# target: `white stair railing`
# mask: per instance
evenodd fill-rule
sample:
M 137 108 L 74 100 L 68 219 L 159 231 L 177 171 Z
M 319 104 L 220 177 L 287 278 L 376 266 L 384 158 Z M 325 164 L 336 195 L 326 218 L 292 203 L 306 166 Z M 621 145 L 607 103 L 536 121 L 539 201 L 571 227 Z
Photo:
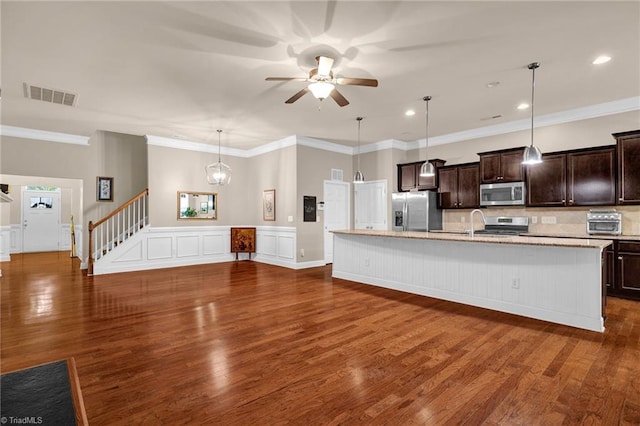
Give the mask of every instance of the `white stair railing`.
M 147 212 L 148 200 L 148 189 L 145 190 L 128 201 L 108 215 L 95 223 L 89 221 L 89 249 L 88 272 L 89 276 L 93 274 L 93 265 L 116 247 L 135 235 L 138 232 L 148 225 L 148 216 Z

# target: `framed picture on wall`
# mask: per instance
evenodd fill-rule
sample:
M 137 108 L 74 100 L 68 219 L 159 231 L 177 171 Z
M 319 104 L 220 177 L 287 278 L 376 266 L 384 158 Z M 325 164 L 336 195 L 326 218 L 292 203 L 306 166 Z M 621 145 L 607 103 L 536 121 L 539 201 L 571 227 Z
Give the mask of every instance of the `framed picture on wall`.
M 276 203 L 275 189 L 263 190 L 263 220 L 268 221 L 275 221 Z
M 113 177 L 97 177 L 97 191 L 96 189 L 97 197 L 97 201 L 113 201 Z

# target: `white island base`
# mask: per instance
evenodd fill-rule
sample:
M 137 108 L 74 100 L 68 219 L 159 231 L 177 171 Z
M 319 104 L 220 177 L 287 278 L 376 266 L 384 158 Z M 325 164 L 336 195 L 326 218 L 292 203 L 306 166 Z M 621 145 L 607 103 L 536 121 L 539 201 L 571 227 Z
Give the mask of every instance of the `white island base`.
M 334 248 L 333 277 L 466 304 L 599 332 L 604 332 L 603 292 L 601 258 L 602 251 L 611 241 L 581 240 L 515 237 L 503 238 L 456 236 L 428 233 L 407 233 L 356 231 L 339 231 L 334 233 Z

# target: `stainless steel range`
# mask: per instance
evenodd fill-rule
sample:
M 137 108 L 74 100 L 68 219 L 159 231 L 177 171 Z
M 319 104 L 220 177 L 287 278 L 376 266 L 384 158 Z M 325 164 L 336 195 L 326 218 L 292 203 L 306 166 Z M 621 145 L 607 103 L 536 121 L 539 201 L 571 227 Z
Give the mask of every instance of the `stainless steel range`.
M 527 217 L 510 217 L 501 216 L 497 217 L 488 217 L 484 218 L 485 228 L 482 230 L 475 231 L 476 234 L 488 234 L 511 235 L 519 235 L 528 232 L 529 218 Z
M 622 230 L 622 214 L 613 210 L 591 210 L 587 213 L 586 226 L 588 235 L 590 234 L 620 235 Z

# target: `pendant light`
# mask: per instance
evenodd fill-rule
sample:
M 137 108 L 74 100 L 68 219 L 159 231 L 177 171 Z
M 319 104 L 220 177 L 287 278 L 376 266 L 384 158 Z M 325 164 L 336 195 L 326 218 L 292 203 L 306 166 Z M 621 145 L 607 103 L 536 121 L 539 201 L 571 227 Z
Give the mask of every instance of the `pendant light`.
M 222 185 L 229 184 L 231 179 L 231 168 L 227 165 L 221 161 L 220 154 L 221 149 L 220 146 L 220 142 L 221 134 L 222 130 L 217 130 L 218 134 L 218 162 L 210 164 L 205 167 L 206 177 L 209 184 L 216 185 Z
M 422 99 L 425 101 L 426 109 L 426 128 L 425 149 L 425 153 L 426 161 L 421 166 L 419 175 L 422 177 L 431 177 L 435 176 L 435 168 L 433 164 L 428 161 L 428 140 L 429 110 L 428 106 L 429 102 L 432 98 L 431 96 L 426 96 Z
M 534 145 L 534 105 L 535 83 L 535 71 L 541 64 L 537 62 L 534 62 L 528 65 L 528 69 L 532 70 L 531 114 L 531 137 L 530 146 L 526 147 L 523 156 L 522 164 L 536 164 L 542 162 L 542 155 L 540 149 Z
M 360 170 L 360 132 L 361 122 L 363 119 L 363 117 L 357 117 L 356 119 L 358 123 L 358 129 L 357 133 L 358 143 L 357 166 L 358 165 L 356 173 L 355 172 L 353 183 L 363 183 L 365 180 L 364 176 Z

